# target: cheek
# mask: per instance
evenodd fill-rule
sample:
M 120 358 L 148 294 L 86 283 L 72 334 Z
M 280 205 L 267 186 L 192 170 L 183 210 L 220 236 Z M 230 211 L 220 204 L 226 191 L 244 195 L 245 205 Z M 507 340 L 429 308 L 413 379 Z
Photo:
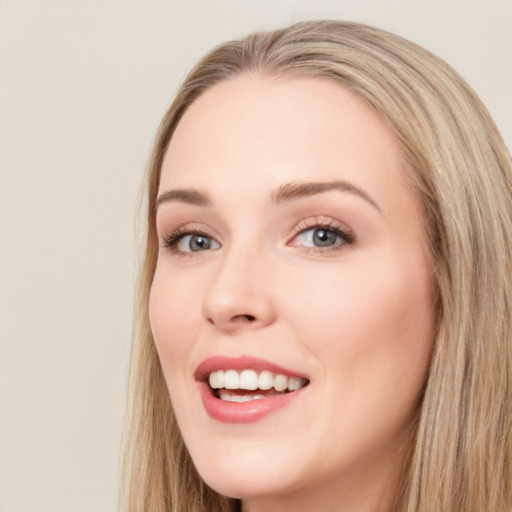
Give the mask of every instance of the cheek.
M 165 270 L 157 266 L 151 289 L 149 303 L 149 314 L 151 329 L 159 357 L 165 372 L 171 366 L 183 368 L 189 352 L 187 343 L 182 343 L 181 340 L 193 339 L 198 325 L 198 319 L 196 314 L 199 310 L 197 298 L 193 292 L 194 287 L 171 278 Z
M 316 275 L 301 292 L 289 297 L 288 303 L 295 306 L 294 314 L 301 338 L 313 357 L 321 360 L 324 374 L 332 376 L 329 380 L 334 392 L 340 393 L 342 386 L 352 391 L 349 398 L 355 402 L 366 399 L 375 404 L 393 394 L 402 395 L 408 404 L 415 400 L 423 384 L 430 358 L 434 338 L 435 318 L 430 273 L 420 258 L 411 258 L 411 264 L 406 264 L 407 259 L 386 258 L 384 254 L 376 264 L 348 265 L 337 272 Z

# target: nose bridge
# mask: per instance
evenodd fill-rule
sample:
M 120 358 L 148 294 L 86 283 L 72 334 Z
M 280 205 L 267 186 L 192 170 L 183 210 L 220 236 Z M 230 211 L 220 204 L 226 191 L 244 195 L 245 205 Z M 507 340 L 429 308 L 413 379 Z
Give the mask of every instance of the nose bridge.
M 204 299 L 203 310 L 204 315 L 210 323 L 225 329 L 233 329 L 248 325 L 255 326 L 264 326 L 272 322 L 274 314 L 270 288 L 266 284 L 264 268 L 265 264 L 262 252 L 255 246 L 254 241 L 242 237 L 226 247 L 222 248 L 223 254 L 217 272 L 213 277 Z

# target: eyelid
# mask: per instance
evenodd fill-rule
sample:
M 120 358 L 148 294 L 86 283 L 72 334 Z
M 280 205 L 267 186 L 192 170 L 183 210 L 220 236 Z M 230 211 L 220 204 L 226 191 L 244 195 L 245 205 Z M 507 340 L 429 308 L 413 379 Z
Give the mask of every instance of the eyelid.
M 203 252 L 207 250 L 215 250 L 220 248 L 220 244 L 216 240 L 209 236 L 201 233 L 186 233 L 183 235 L 178 237 L 175 244 L 171 244 L 176 248 L 177 252 L 182 253 L 196 253 Z M 193 237 L 196 237 L 208 240 L 208 247 L 201 250 L 187 250 L 182 247 L 184 243 L 186 248 L 186 240 L 189 239 L 188 241 L 189 245 Z
M 345 224 L 331 217 L 323 216 L 316 216 L 304 220 L 298 223 L 293 229 L 292 235 L 288 239 L 286 245 L 293 247 L 297 247 L 306 252 L 322 254 L 339 251 L 346 247 L 352 246 L 355 242 L 356 238 L 352 230 Z M 197 223 L 185 223 L 172 229 L 166 231 L 161 240 L 160 245 L 175 255 L 180 256 L 198 256 L 203 252 L 207 252 L 220 249 L 223 245 L 218 236 L 212 233 L 212 230 L 203 224 Z M 303 233 L 316 228 L 331 231 L 341 238 L 341 242 L 337 242 L 331 246 L 310 246 L 297 243 L 292 243 Z M 202 235 L 212 240 L 218 247 L 205 249 L 204 251 L 186 251 L 178 249 L 178 244 L 186 237 L 192 235 Z
M 223 246 L 216 235 L 212 234 L 211 230 L 202 224 L 192 223 L 186 223 L 165 231 L 161 237 L 160 246 L 174 254 L 180 256 L 196 256 L 203 252 L 208 252 L 208 250 L 216 250 Z M 203 251 L 182 251 L 177 248 L 178 244 L 186 237 L 192 235 L 201 235 L 210 239 L 218 245 L 216 248 Z
M 350 247 L 357 241 L 353 230 L 343 223 L 330 217 L 321 217 L 317 216 L 312 218 L 304 220 L 294 227 L 292 236 L 286 244 L 289 245 L 299 247 L 309 252 L 324 253 L 339 250 L 346 246 Z M 328 230 L 337 234 L 343 241 L 343 243 L 339 243 L 332 246 L 316 247 L 302 246 L 298 244 L 294 245 L 292 242 L 298 238 L 298 236 L 306 232 L 315 228 Z

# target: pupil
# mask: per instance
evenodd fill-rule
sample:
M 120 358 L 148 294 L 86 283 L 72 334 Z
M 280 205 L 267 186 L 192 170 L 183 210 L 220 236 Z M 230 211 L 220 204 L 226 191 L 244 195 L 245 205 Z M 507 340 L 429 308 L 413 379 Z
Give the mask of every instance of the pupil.
M 193 251 L 198 251 L 206 249 L 209 247 L 209 241 L 207 237 L 200 235 L 196 235 L 191 238 L 190 243 L 190 249 Z
M 323 229 L 316 229 L 313 234 L 313 238 L 315 245 L 320 246 L 330 246 L 334 244 L 336 240 L 336 234 L 331 231 Z

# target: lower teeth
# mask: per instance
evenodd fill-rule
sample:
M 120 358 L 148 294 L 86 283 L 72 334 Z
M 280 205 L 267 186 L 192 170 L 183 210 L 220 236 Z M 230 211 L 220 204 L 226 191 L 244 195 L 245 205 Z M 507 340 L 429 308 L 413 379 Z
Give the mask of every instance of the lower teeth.
M 265 397 L 262 395 L 235 395 L 220 393 L 219 398 L 224 401 L 233 402 L 244 402 L 263 399 Z

